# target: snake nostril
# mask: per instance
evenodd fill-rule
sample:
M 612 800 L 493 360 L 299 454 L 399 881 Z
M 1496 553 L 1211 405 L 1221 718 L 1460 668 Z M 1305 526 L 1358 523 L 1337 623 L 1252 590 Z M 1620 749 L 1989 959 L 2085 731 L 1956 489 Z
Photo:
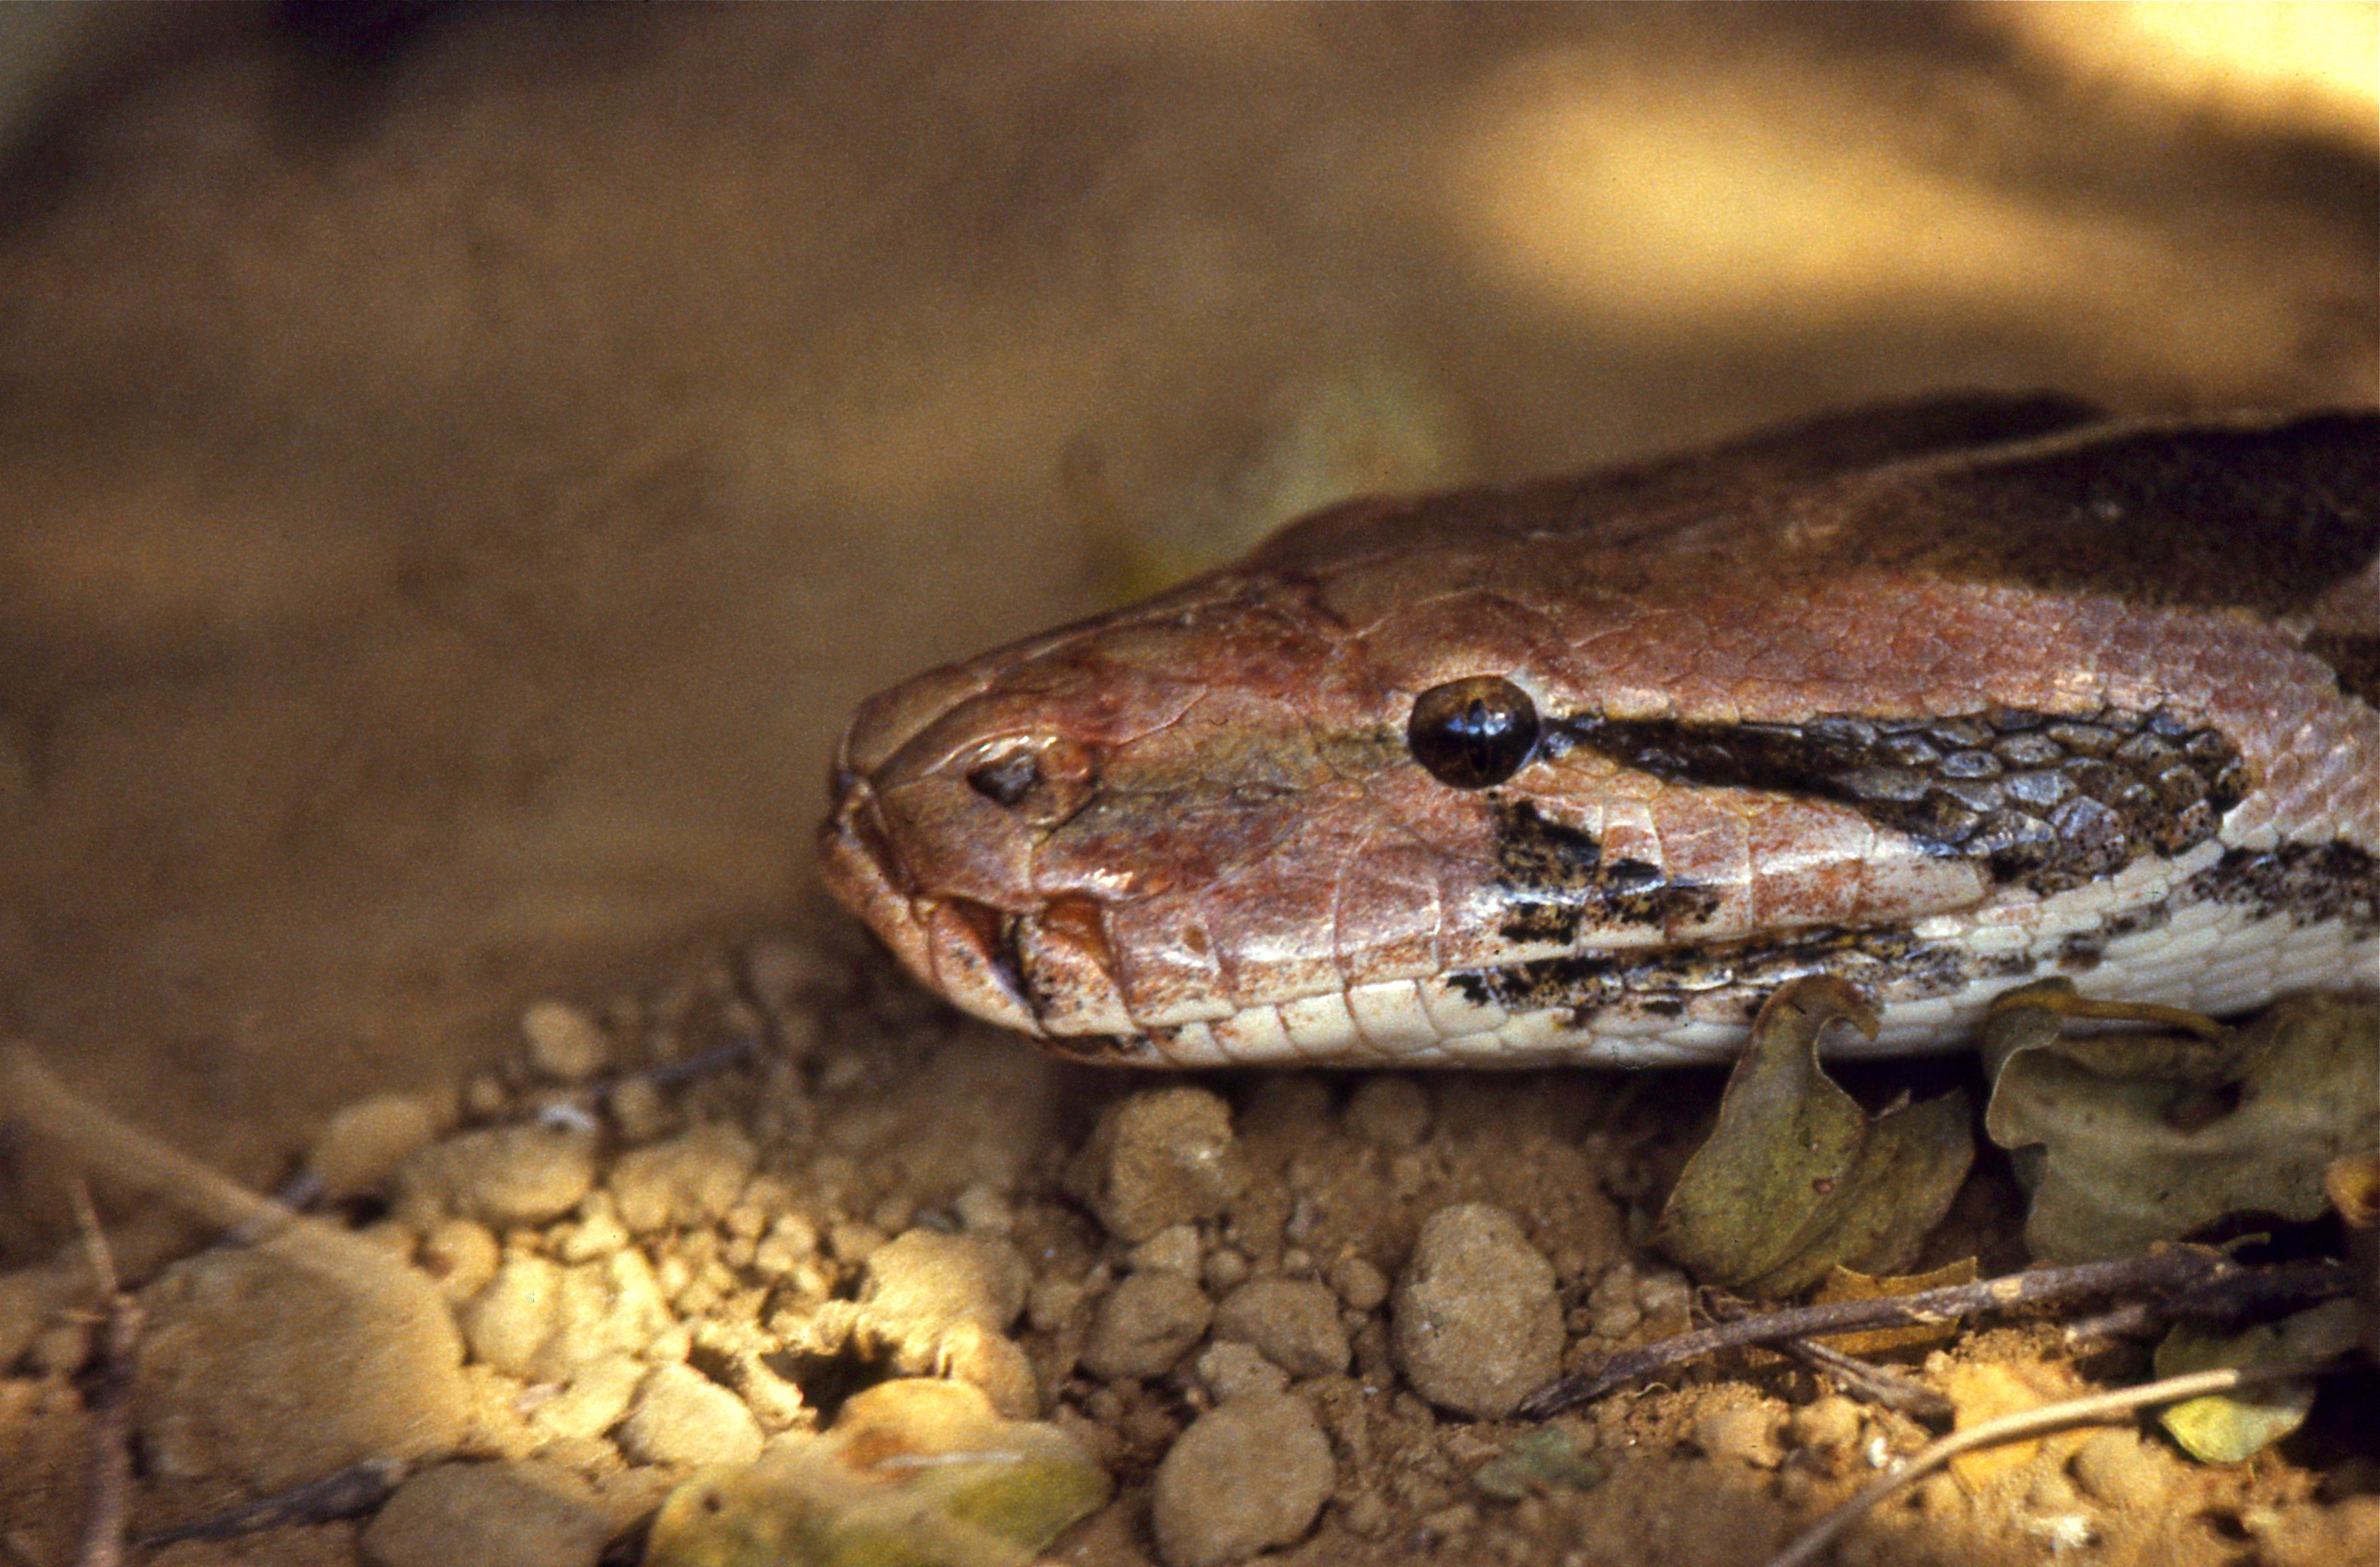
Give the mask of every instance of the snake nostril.
M 1020 747 L 1002 754 L 966 771 L 965 781 L 974 791 L 1005 808 L 1014 808 L 1027 797 L 1042 779 L 1038 757 L 1032 748 Z

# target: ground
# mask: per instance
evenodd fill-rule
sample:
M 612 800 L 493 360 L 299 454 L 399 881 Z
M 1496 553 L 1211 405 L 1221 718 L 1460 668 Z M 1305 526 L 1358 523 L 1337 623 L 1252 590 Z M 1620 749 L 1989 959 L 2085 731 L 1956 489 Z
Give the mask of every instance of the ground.
M 93 39 L 20 121 L 0 215 L 0 991 L 6 1025 L 79 1092 L 252 1186 L 271 1187 L 344 1105 L 499 1084 L 480 1122 L 521 1109 L 520 1009 L 537 997 L 641 1005 L 777 932 L 875 976 L 832 1002 L 844 1082 L 802 1055 L 800 1098 L 860 1184 L 805 1199 L 887 1232 L 955 1195 L 868 1150 L 1000 1146 L 1007 1201 L 1054 1237 L 1036 1273 L 1114 1262 L 1054 1176 L 1104 1100 L 1141 1086 L 1064 1070 L 901 994 L 819 896 L 807 849 L 835 734 L 861 696 L 916 669 L 1041 626 L 1351 486 L 1524 477 L 1670 447 L 1825 406 L 1941 387 L 2056 387 L 2133 409 L 2371 402 L 2380 348 L 2371 109 L 2268 52 L 2218 71 L 2144 33 L 2106 50 L 2024 8 L 433 11 L 341 31 L 289 15 L 179 13 Z M 1594 1490 L 1496 1504 L 1465 1488 L 1507 1431 L 1364 1401 L 1362 1329 L 1354 1371 L 1317 1395 L 1347 1485 L 1301 1559 L 1399 1561 L 1427 1519 L 1451 1559 L 1524 1560 L 1559 1537 L 1595 1562 L 1750 1560 L 1850 1481 L 1785 1445 L 1779 1468 L 1708 1456 L 1691 1437 L 1714 1399 L 1808 1399 L 1794 1372 L 1628 1398 L 1590 1420 L 1610 1475 Z M 1626 1225 L 1707 1093 L 1569 1074 L 1485 1085 L 1430 1081 L 1418 1163 L 1342 1200 L 1327 1233 L 1395 1272 L 1424 1206 L 1482 1197 L 1518 1213 L 1577 1311 L 1628 1247 Z M 2344 1528 L 2376 1482 L 2315 1434 L 2289 1461 L 2191 1485 L 2191 1509 L 2086 1510 L 2121 1554 L 2285 1559 L 2296 1493 Z M 0 1560 L 58 1561 L 57 1512 L 79 1480 L 75 1395 L 24 1364 L 0 1385 Z M 1250 1212 L 1293 1212 L 1304 1129 L 1343 1122 L 1359 1081 L 1221 1082 L 1251 1155 Z M 1080 1561 L 1133 1561 L 1147 1467 L 1190 1405 L 1165 1381 L 1076 1403 L 1113 1439 L 1126 1499 L 1069 1548 Z M 12 1145 L 0 1266 L 31 1265 L 68 1234 L 50 1155 Z M 2036 1560 L 2033 1536 L 1991 1544 L 1938 1489 L 1872 1560 Z M 351 1524 L 162 1552 L 175 1563 L 354 1560 Z M 160 1484 L 139 1505 L 152 1524 L 228 1500 Z M 1058 1330 L 1020 1334 L 1046 1367 Z

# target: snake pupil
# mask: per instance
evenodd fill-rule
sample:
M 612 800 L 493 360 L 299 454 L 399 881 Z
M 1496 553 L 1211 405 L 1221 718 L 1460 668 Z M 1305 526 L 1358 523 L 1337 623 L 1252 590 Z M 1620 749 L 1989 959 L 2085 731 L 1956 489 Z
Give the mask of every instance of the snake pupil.
M 1038 755 L 1030 748 L 1019 747 L 971 770 L 965 775 L 967 784 L 978 794 L 1004 808 L 1016 808 L 1042 780 Z
M 1416 699 L 1408 726 L 1408 748 L 1415 759 L 1439 782 L 1457 788 L 1478 789 L 1502 783 L 1527 762 L 1535 750 L 1541 731 L 1534 704 L 1525 692 L 1500 676 L 1473 676 L 1442 684 L 1422 692 Z

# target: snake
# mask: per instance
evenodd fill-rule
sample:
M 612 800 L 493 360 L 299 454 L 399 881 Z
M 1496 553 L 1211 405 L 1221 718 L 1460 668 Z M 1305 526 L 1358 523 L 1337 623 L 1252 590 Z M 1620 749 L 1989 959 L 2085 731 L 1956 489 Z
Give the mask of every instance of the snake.
M 820 844 L 826 883 L 924 985 L 958 1007 L 1084 1061 L 1142 1066 L 1627 1066 L 1727 1062 L 1767 995 L 1803 975 L 1837 975 L 1871 1002 L 1881 1026 L 1831 1053 L 1920 1053 L 1965 1044 L 1995 994 L 2060 974 L 2092 995 L 2232 1016 L 2296 990 L 2368 989 L 2380 975 L 2380 415 L 2365 408 L 2142 419 L 2039 393 L 1950 395 L 1823 415 L 1698 450 L 1556 480 L 1344 503 L 1292 523 L 1237 561 L 1131 605 L 918 674 L 862 704 L 839 745 Z

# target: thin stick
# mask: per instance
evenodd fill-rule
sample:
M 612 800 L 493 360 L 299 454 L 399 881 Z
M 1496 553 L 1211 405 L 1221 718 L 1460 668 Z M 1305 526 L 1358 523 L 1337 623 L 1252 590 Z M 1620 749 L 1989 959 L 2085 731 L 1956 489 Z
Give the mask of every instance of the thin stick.
M 1892 1474 L 1875 1482 L 1764 1563 L 1762 1567 L 1803 1567 L 1876 1506 L 1967 1452 L 2018 1440 L 2075 1425 L 2095 1423 L 2139 1409 L 2276 1381 L 2305 1378 L 2338 1368 L 2338 1361 L 2304 1360 L 2245 1368 L 2229 1367 L 2182 1375 L 2133 1387 L 2047 1404 L 1989 1420 L 1931 1442 Z
M 1831 1303 L 1769 1313 L 1682 1334 L 1611 1356 L 1595 1373 L 1568 1376 L 1534 1394 L 1515 1411 L 1521 1418 L 1540 1419 L 1593 1399 L 1634 1379 L 1727 1350 L 1889 1327 L 1933 1326 L 1985 1312 L 2063 1305 L 2075 1300 L 2111 1294 L 2184 1295 L 2197 1309 L 2212 1308 L 2216 1289 L 2255 1280 L 2259 1274 L 2207 1248 L 2172 1245 L 2113 1260 L 2035 1269 L 1900 1296 Z M 2317 1300 L 2347 1293 L 2351 1286 L 2343 1267 L 2317 1267 L 2292 1282 L 2295 1300 Z
M 0 1045 L 0 1115 L 15 1115 L 38 1133 L 54 1138 L 115 1179 L 162 1198 L 251 1245 L 265 1245 L 305 1269 L 334 1280 L 384 1277 L 392 1263 L 386 1252 L 335 1229 L 293 1213 L 79 1098 L 56 1080 L 23 1044 Z
M 83 1525 L 75 1560 L 76 1567 L 119 1567 L 123 1561 L 129 1494 L 129 1431 L 135 1364 L 142 1316 L 132 1296 L 121 1289 L 114 1261 L 84 1183 L 77 1179 L 71 1191 L 92 1270 L 103 1295 L 94 1373 L 86 1391 L 88 1462 Z

